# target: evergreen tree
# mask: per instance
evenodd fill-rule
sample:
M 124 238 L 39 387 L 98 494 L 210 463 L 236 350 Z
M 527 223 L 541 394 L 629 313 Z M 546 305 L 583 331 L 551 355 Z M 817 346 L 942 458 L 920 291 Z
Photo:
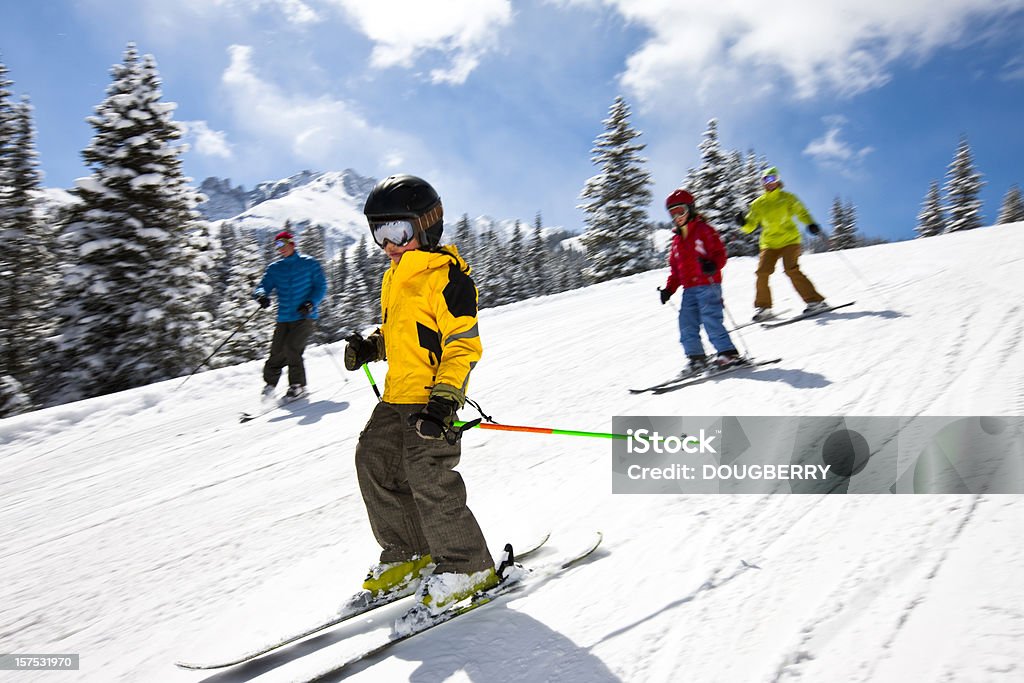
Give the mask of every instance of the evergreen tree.
M 506 297 L 508 302 L 515 302 L 528 298 L 527 290 L 529 285 L 524 270 L 527 265 L 524 243 L 524 237 L 521 222 L 517 219 L 514 225 L 513 232 L 505 253 L 506 279 Z
M 574 249 L 561 249 L 560 254 L 565 265 L 561 269 L 564 274 L 563 284 L 560 291 L 568 291 L 580 288 L 586 284 L 584 274 L 586 259 L 585 255 Z
M 1013 184 L 1004 196 L 1002 202 L 997 224 L 1003 224 L 1020 222 L 1024 221 L 1024 198 L 1018 185 Z
M 915 229 L 919 237 L 929 237 L 938 235 L 946 232 L 946 216 L 942 206 L 938 181 L 932 181 L 922 205 L 921 210 L 918 215 L 918 223 Z
M 320 264 L 327 264 L 327 257 L 326 230 L 323 225 L 317 224 L 315 225 L 305 226 L 302 232 L 302 239 L 297 241 L 297 250 L 302 254 L 310 256 L 316 259 Z
M 727 233 L 734 225 L 733 218 L 742 205 L 742 201 L 737 192 L 737 168 L 739 164 L 739 154 L 722 151 L 719 141 L 717 119 L 711 119 L 699 147 L 701 162 L 700 166 L 688 175 L 688 183 L 683 185 L 695 198 L 697 210 L 701 216 L 721 233 Z
M 546 245 L 544 241 L 542 216 L 539 210 L 535 216 L 532 238 L 527 249 L 526 269 L 529 286 L 527 297 L 539 296 L 551 293 L 555 290 L 550 282 L 549 263 L 549 258 Z
M 0 417 L 41 405 L 46 382 L 44 363 L 47 353 L 48 338 L 52 333 L 52 304 L 56 281 L 52 251 L 55 247 L 53 233 L 37 214 L 36 199 L 40 181 L 30 103 L 25 96 L 19 104 L 10 104 L 8 86 L 12 85 L 0 63 L 0 237 L 4 245 L 0 249 L 0 378 L 9 378 L 2 383 L 8 398 L 0 399 Z
M 13 105 L 11 99 L 13 94 L 10 88 L 14 83 L 8 76 L 9 71 L 4 64 L 0 61 L 0 192 L 4 192 L 9 182 L 8 178 L 10 171 L 10 162 L 8 155 L 13 143 L 12 139 L 14 134 L 13 125 Z
M 329 296 L 330 288 L 327 294 L 318 307 L 318 320 L 316 324 L 313 339 L 314 343 L 325 343 L 337 339 L 338 330 L 345 324 L 338 318 L 339 311 L 334 310 L 333 299 Z M 329 265 L 327 257 L 326 228 L 318 224 L 305 227 L 302 232 L 302 238 L 298 245 L 299 253 L 315 258 L 324 270 L 326 278 Z
M 762 170 L 768 166 L 767 160 L 763 155 L 759 157 L 752 149 L 744 156 L 737 154 L 737 177 L 735 183 L 737 199 L 739 204 L 737 213 L 746 213 L 751 205 L 763 192 L 761 177 Z M 728 245 L 730 255 L 741 256 L 757 255 L 760 251 L 759 242 L 759 232 L 745 233 L 734 222 L 735 216 L 728 217 L 735 228 L 728 231 L 729 239 Z
M 751 151 L 745 159 L 739 151 L 722 150 L 719 140 L 717 119 L 711 119 L 699 147 L 701 163 L 698 168 L 689 170 L 681 186 L 694 196 L 698 213 L 718 231 L 730 256 L 756 255 L 759 251 L 757 234 L 745 234 L 735 222 L 736 213 L 748 211 L 749 205 L 761 194 L 760 171 L 764 166 Z
M 366 327 L 380 324 L 381 312 L 380 308 L 379 287 L 383 273 L 381 265 L 372 258 L 369 250 L 367 236 L 364 234 L 356 246 L 348 270 L 349 274 L 347 285 L 350 304 L 349 309 L 353 326 L 361 333 Z
M 32 410 L 33 406 L 26 389 L 13 377 L 8 375 L 0 375 L 0 418 L 14 415 Z
M 479 241 L 475 261 L 473 278 L 479 293 L 479 308 L 498 306 L 508 302 L 507 295 L 507 275 L 502 256 L 498 247 L 497 227 L 493 219 Z
M 852 202 L 843 203 L 837 195 L 833 203 L 831 215 L 832 219 L 832 233 L 828 243 L 829 250 L 835 251 L 857 247 L 860 241 L 857 235 L 856 216 L 856 211 Z
M 75 193 L 82 202 L 74 207 L 61 237 L 78 258 L 66 268 L 58 314 L 64 373 L 63 400 L 114 392 L 184 374 L 199 363 L 207 352 L 209 317 L 202 306 L 209 293 L 209 228 L 195 210 L 200 194 L 188 186 L 181 169 L 182 147 L 174 144 L 182 135 L 181 126 L 172 120 L 173 104 L 163 102 L 155 60 L 148 55 L 140 59 L 133 43 L 128 45 L 122 63 L 114 66 L 106 97 L 87 121 L 94 127 L 94 138 L 81 155 L 93 174 L 77 182 Z
M 979 194 L 983 186 L 982 175 L 975 168 L 970 148 L 966 136 L 961 136 L 954 158 L 947 171 L 945 190 L 948 218 L 945 232 L 953 232 L 978 228 L 983 224 Z
M 9 287 L 11 307 L 4 311 L 5 320 L 12 323 L 17 335 L 13 348 L 8 347 L 11 373 L 37 398 L 41 398 L 42 385 L 40 375 L 48 337 L 52 334 L 52 312 L 56 283 L 55 262 L 52 255 L 55 250 L 55 234 L 38 215 L 36 197 L 39 191 L 40 176 L 35 147 L 35 132 L 31 115 L 32 109 L 26 97 L 13 107 L 12 136 L 8 157 L 9 163 L 8 183 L 0 201 L 0 211 L 3 239 L 3 271 L 10 263 L 11 275 L 3 279 Z
M 610 107 L 608 118 L 604 120 L 605 132 L 598 137 L 592 152 L 592 162 L 601 168 L 601 173 L 588 179 L 580 196 L 588 201 L 579 207 L 584 210 L 586 227 L 581 242 L 586 250 L 586 278 L 593 283 L 641 272 L 651 266 L 651 227 L 646 210 L 652 199 L 650 174 L 643 168 L 646 160 L 639 154 L 646 146 L 634 140 L 642 134 L 629 125 L 630 108 L 620 95 Z
M 455 231 L 455 243 L 458 248 L 459 252 L 471 267 L 474 267 L 473 260 L 476 253 L 476 239 L 468 215 L 464 213 L 457 223 Z
M 9 182 L 8 178 L 10 171 L 10 161 L 8 155 L 13 143 L 14 127 L 13 105 L 11 100 L 13 93 L 11 89 L 13 82 L 8 76 L 9 71 L 4 64 L 0 61 L 0 192 L 4 192 Z
M 268 340 L 267 323 L 268 315 L 255 312 L 257 305 L 253 299 L 253 292 L 266 266 L 259 245 L 252 235 L 229 223 L 224 223 L 221 228 L 220 241 L 221 246 L 218 267 L 219 277 L 215 288 L 219 290 L 218 303 L 215 309 L 215 326 L 222 339 L 234 334 L 219 352 L 210 361 L 211 367 L 223 367 L 259 358 L 264 354 Z

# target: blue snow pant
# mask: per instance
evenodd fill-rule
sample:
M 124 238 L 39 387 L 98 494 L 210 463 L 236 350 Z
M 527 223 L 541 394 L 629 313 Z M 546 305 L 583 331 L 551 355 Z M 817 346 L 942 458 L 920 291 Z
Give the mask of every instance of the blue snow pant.
M 735 347 L 725 328 L 723 320 L 723 305 L 721 284 L 713 284 L 684 288 L 679 314 L 680 341 L 687 356 L 699 356 L 705 354 L 700 334 L 702 324 L 711 343 L 718 352 L 734 351 Z

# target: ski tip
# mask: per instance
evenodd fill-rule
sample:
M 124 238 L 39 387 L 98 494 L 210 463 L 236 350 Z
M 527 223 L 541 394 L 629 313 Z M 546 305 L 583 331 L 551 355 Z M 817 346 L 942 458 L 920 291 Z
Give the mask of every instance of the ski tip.
M 180 661 L 177 661 L 173 663 L 178 668 L 190 670 L 200 670 L 205 668 L 203 665 L 196 663 Z

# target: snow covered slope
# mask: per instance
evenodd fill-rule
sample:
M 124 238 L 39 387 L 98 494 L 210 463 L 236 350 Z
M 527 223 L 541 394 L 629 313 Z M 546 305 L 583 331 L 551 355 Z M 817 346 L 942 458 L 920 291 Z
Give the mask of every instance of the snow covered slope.
M 597 557 L 563 577 L 396 647 L 392 657 L 359 665 L 349 679 L 363 681 L 1017 681 L 1024 677 L 1024 503 L 1020 496 L 611 495 L 611 443 L 602 439 L 479 431 L 466 434 L 462 464 L 473 507 L 494 549 L 553 531 L 549 559 L 600 529 L 606 541 Z M 353 473 L 354 442 L 376 399 L 363 376 L 340 368 L 342 345 L 308 350 L 311 402 L 240 425 L 236 414 L 258 402 L 260 362 L 251 363 L 125 392 L 0 421 L 0 652 L 81 654 L 78 674 L 21 672 L 4 677 L 16 681 L 280 681 L 341 657 L 360 627 L 344 627 L 249 666 L 206 675 L 174 668 L 175 659 L 221 650 L 332 608 L 356 588 L 376 552 Z M 625 390 L 671 376 L 682 364 L 673 306 L 658 304 L 664 270 L 480 313 L 485 352 L 469 390 L 500 423 L 610 432 L 612 415 L 1021 415 L 1024 411 L 1024 277 L 1024 225 L 1016 224 L 929 239 L 804 257 L 804 269 L 830 301 L 858 303 L 832 315 L 773 330 L 745 328 L 736 341 L 756 357 L 783 356 L 782 363 L 663 396 L 631 395 Z M 725 302 L 738 322 L 751 315 L 754 259 L 735 259 L 726 267 Z M 800 307 L 781 272 L 772 279 L 778 307 Z

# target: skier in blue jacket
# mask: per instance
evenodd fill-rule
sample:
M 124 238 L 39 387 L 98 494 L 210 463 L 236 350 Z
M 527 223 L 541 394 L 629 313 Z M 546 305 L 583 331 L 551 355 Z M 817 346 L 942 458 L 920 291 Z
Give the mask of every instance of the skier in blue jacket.
M 304 349 L 314 329 L 314 322 L 318 317 L 318 306 L 326 294 L 327 282 L 321 266 L 315 258 L 298 253 L 292 233 L 283 230 L 276 235 L 275 244 L 280 258 L 269 265 L 254 293 L 254 297 L 262 308 L 270 307 L 270 293 L 277 292 L 277 319 L 272 340 L 270 354 L 263 368 L 264 396 L 272 395 L 285 365 L 287 365 L 289 386 L 286 397 L 298 398 L 306 394 L 306 376 L 303 360 Z

